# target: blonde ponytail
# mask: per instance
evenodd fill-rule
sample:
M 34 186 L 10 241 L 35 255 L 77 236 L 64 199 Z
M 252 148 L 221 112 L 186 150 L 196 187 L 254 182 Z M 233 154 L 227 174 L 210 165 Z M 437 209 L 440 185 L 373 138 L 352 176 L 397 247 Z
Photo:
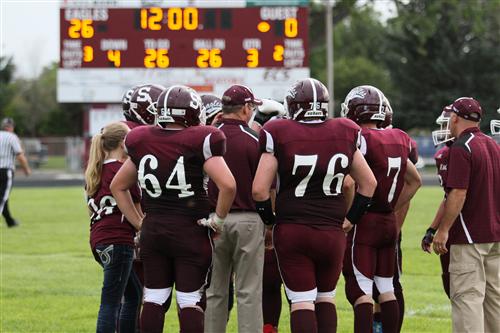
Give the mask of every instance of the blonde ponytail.
M 89 154 L 89 158 L 85 174 L 86 192 L 88 196 L 93 196 L 98 191 L 101 181 L 101 175 L 104 162 L 107 152 L 110 152 L 119 147 L 119 146 L 124 139 L 129 130 L 128 127 L 123 123 L 119 122 L 110 124 L 104 127 L 99 134 L 94 135 L 92 139 Z

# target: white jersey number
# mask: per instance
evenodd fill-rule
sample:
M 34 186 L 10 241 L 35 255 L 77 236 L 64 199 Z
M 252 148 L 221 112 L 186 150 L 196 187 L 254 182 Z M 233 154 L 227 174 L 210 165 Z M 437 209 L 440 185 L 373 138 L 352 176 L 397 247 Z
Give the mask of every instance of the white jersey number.
M 388 162 L 387 177 L 389 177 L 392 169 L 396 169 L 396 172 L 393 179 L 392 185 L 389 192 L 388 197 L 387 199 L 390 204 L 394 198 L 394 194 L 396 189 L 398 177 L 399 174 L 401 169 L 401 157 L 394 158 L 388 157 Z
M 99 203 L 99 205 L 96 204 L 94 199 L 92 198 L 88 200 L 88 205 L 92 212 L 91 220 L 95 222 L 99 221 L 102 217 L 106 215 L 110 215 L 113 213 L 113 209 L 117 206 L 117 204 L 115 200 L 112 196 L 107 195 L 102 197 Z
M 146 163 L 150 169 L 155 170 L 158 168 L 158 160 L 154 155 L 148 154 L 142 158 L 139 164 L 138 176 L 141 187 L 153 198 L 158 198 L 163 193 L 158 178 L 153 174 L 146 174 L 145 169 Z M 184 198 L 192 196 L 195 194 L 191 189 L 191 184 L 187 184 L 184 163 L 184 157 L 180 155 L 174 168 L 170 174 L 165 186 L 166 190 L 176 190 L 181 192 L 178 195 L 179 198 Z M 150 184 L 151 190 L 147 187 L 147 182 Z M 178 183 L 176 185 L 172 183 Z
M 334 196 L 339 195 L 342 191 L 342 186 L 345 175 L 341 172 L 335 173 L 336 162 L 340 160 L 340 166 L 343 168 L 347 168 L 348 164 L 348 160 L 347 156 L 341 153 L 337 153 L 331 158 L 328 164 L 327 172 L 324 179 L 322 188 L 325 195 L 328 196 Z M 295 190 L 295 197 L 303 197 L 310 179 L 314 173 L 317 163 L 318 155 L 294 155 L 294 165 L 292 171 L 292 175 L 296 175 L 297 168 L 300 166 L 309 166 L 311 167 L 307 175 L 300 181 Z M 336 180 L 334 192 L 331 191 L 331 184 Z

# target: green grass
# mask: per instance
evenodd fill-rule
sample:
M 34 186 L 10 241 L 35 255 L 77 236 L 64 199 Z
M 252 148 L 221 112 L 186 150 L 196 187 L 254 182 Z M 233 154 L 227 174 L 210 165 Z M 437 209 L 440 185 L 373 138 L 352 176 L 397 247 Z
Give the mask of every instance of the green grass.
M 22 223 L 19 228 L 7 229 L 3 222 L 0 228 L 0 293 L 0 332 L 95 332 L 95 323 L 99 305 L 102 271 L 91 255 L 88 242 L 89 225 L 82 188 L 50 188 L 27 189 L 15 188 L 9 202 L 13 213 Z M 420 249 L 420 240 L 432 217 L 442 196 L 441 190 L 436 187 L 425 187 L 417 194 L 404 227 L 403 237 L 404 273 L 402 280 L 406 301 L 406 313 L 403 332 L 450 332 L 450 305 L 441 287 L 440 268 L 438 256 L 425 254 Z M 337 289 L 337 304 L 339 320 L 338 332 L 352 332 L 352 310 L 345 298 L 342 276 Z M 164 332 L 179 332 L 174 307 L 168 312 Z M 289 332 L 289 316 L 287 307 L 283 306 L 279 332 Z M 237 332 L 236 311 L 232 312 L 227 332 Z
M 48 156 L 47 159 L 46 163 L 43 163 L 40 167 L 41 170 L 62 170 L 66 169 L 66 157 L 64 156 Z

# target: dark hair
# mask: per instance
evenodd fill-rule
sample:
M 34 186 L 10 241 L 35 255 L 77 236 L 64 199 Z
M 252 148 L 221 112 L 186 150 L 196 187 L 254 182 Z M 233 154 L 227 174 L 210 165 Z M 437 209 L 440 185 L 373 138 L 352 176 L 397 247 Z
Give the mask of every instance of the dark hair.
M 243 104 L 239 105 L 223 105 L 222 108 L 222 112 L 225 114 L 231 114 L 239 112 L 245 105 Z

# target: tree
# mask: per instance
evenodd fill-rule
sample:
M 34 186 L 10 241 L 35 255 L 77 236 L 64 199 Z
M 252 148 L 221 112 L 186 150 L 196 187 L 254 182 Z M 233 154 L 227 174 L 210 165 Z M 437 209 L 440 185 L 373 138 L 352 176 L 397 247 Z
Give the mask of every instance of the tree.
M 395 123 L 405 129 L 430 127 L 445 105 L 449 104 L 459 97 L 468 96 L 476 98 L 481 104 L 487 115 L 482 122 L 485 131 L 494 112 L 498 106 L 498 94 L 500 86 L 500 2 L 485 0 L 470 1 L 466 0 L 423 0 L 405 1 L 395 0 L 398 12 L 398 16 L 388 21 L 388 30 L 387 35 L 389 46 L 386 61 L 397 93 L 392 102 L 395 112 Z
M 12 99 L 13 95 L 13 90 L 11 84 L 10 86 L 12 80 L 15 69 L 15 67 L 13 63 L 12 58 L 0 57 L 0 105 L 5 106 L 9 104 Z M 3 106 L 0 109 L 0 115 L 2 118 L 6 116 L 13 116 L 6 113 Z

